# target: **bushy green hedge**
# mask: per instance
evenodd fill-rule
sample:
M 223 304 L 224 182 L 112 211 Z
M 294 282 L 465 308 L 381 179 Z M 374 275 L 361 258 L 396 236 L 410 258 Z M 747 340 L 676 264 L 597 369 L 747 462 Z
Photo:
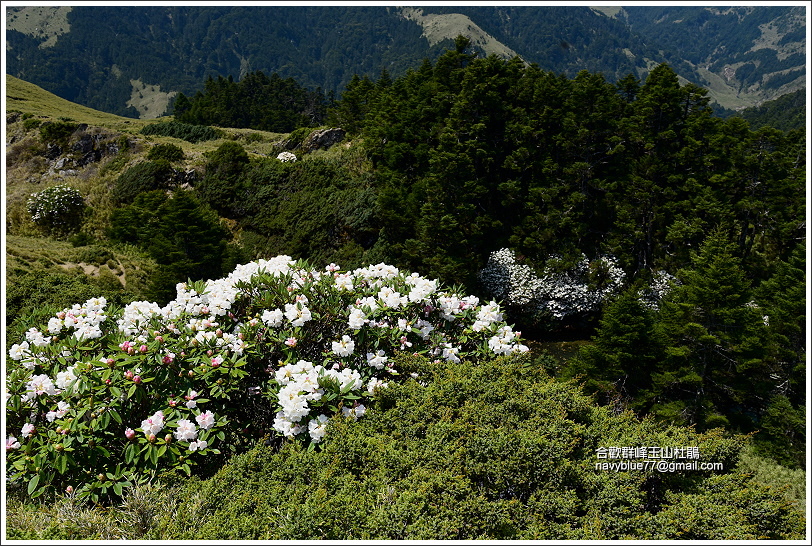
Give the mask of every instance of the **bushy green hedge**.
M 170 162 L 182 160 L 184 157 L 184 153 L 181 148 L 171 143 L 159 144 L 150 149 L 147 155 L 147 159 L 153 161 L 163 159 Z
M 159 135 L 182 139 L 192 143 L 217 139 L 222 137 L 224 133 L 221 131 L 211 127 L 202 125 L 195 125 L 172 121 L 174 122 L 161 122 L 148 125 L 143 128 L 140 132 L 146 135 Z
M 173 173 L 170 163 L 165 159 L 158 159 L 154 161 L 143 161 L 129 168 L 118 177 L 111 191 L 112 198 L 119 203 L 131 203 L 139 194 L 155 190 L 167 189 Z
M 276 451 L 262 445 L 234 459 L 209 481 L 193 481 L 177 492 L 177 508 L 150 532 L 155 539 L 302 539 L 712 539 L 801 538 L 804 531 L 802 518 L 785 500 L 733 470 L 745 440 L 741 437 L 726 438 L 718 431 L 698 434 L 684 427 L 663 428 L 649 420 L 639 421 L 630 414 L 613 415 L 605 408 L 596 407 L 574 384 L 556 382 L 520 358 L 502 358 L 487 362 L 434 363 L 410 357 L 399 360 L 398 368 L 418 375 L 415 380 L 388 387 L 362 420 L 335 420 L 322 450 L 310 451 L 293 442 Z M 701 461 L 722 463 L 724 471 L 596 471 L 597 448 L 613 446 L 698 447 Z

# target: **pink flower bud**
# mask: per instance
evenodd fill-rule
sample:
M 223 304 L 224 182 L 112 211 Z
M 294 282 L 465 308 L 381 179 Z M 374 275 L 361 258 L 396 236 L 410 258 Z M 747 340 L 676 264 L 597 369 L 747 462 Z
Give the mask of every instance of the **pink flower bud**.
M 164 438 L 164 441 L 167 443 L 171 443 L 172 439 L 172 435 L 170 434 L 166 434 Z
M 124 373 L 124 377 L 128 380 L 132 380 L 134 375 L 132 371 L 128 370 Z
M 109 378 L 105 380 L 105 384 L 109 385 L 113 382 Z
M 155 337 L 155 340 L 159 342 L 159 343 L 163 343 L 164 340 L 162 336 L 161 337 L 160 335 Z
M 132 380 L 136 384 L 140 384 L 142 383 L 142 379 L 140 375 L 135 375 Z
M 156 441 L 156 437 L 155 434 L 149 434 L 147 437 L 149 443 L 153 443 Z
M 145 353 L 149 350 L 148 349 L 147 345 L 141 345 L 139 349 L 139 350 L 141 353 Z
M 169 402 L 169 406 L 173 408 L 176 407 L 178 402 L 175 400 L 170 400 Z
M 212 356 L 213 355 L 213 351 L 211 350 L 207 350 L 207 353 L 205 353 L 209 356 Z
M 162 360 L 164 364 L 171 364 L 173 361 L 174 360 L 172 356 L 168 355 L 165 355 Z
M 68 495 L 72 494 L 74 492 L 74 488 L 70 485 L 66 487 L 66 490 L 65 490 Z
M 130 428 L 126 428 L 124 433 L 126 438 L 129 440 L 133 440 L 135 438 L 136 434 L 134 430 Z
M 106 363 L 109 367 L 110 366 L 114 364 L 115 364 L 115 359 L 111 358 L 107 358 L 109 359 L 106 359 Z

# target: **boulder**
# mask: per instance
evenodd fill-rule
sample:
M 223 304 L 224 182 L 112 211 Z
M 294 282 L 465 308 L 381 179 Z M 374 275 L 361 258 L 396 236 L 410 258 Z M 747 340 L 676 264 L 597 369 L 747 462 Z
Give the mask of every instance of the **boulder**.
M 321 149 L 328 149 L 335 144 L 343 140 L 347 133 L 341 128 L 329 128 L 314 131 L 307 136 L 301 144 L 300 148 L 304 153 L 308 153 L 314 150 Z

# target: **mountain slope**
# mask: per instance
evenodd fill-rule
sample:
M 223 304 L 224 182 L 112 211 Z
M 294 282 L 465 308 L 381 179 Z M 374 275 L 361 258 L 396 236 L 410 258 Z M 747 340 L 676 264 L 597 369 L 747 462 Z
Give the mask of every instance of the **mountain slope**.
M 177 92 L 192 96 L 209 76 L 239 77 L 256 70 L 292 78 L 306 87 L 340 94 L 355 73 L 375 78 L 385 69 L 395 77 L 452 47 L 457 34 L 469 36 L 475 50 L 508 58 L 515 55 L 546 70 L 573 76 L 581 70 L 601 73 L 612 82 L 630 73 L 642 79 L 655 64 L 669 62 L 683 79 L 710 89 L 711 98 L 729 110 L 754 105 L 797 89 L 805 84 L 805 10 L 800 7 L 774 6 L 727 8 L 630 6 L 625 8 L 591 8 L 584 6 L 430 6 L 418 8 L 325 6 L 229 7 L 101 6 L 8 8 L 6 34 L 7 72 L 80 104 L 129 117 L 152 118 L 167 112 Z

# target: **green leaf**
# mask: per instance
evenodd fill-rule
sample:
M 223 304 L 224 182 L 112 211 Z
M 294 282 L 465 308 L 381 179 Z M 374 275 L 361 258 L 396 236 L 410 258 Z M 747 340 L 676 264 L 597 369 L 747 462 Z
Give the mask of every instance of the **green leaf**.
M 32 493 L 37 487 L 39 480 L 39 475 L 35 475 L 29 482 L 28 484 L 27 491 L 30 496 Z
M 157 465 L 158 455 L 158 450 L 155 446 L 151 446 L 151 448 L 149 452 L 149 457 L 153 465 Z
M 121 417 L 117 411 L 113 409 L 109 410 L 109 414 L 120 424 L 123 422 Z
M 116 495 L 121 496 L 122 494 L 122 484 L 120 483 L 116 483 L 113 487 L 114 491 Z
M 56 457 L 54 463 L 54 467 L 60 474 L 64 474 L 67 468 L 67 455 L 60 455 Z
M 133 384 L 129 389 L 127 394 L 127 398 L 132 398 L 137 388 L 137 384 Z
M 135 445 L 131 443 L 127 447 L 124 453 L 125 457 L 125 461 L 128 465 L 132 462 L 133 458 L 135 455 Z

